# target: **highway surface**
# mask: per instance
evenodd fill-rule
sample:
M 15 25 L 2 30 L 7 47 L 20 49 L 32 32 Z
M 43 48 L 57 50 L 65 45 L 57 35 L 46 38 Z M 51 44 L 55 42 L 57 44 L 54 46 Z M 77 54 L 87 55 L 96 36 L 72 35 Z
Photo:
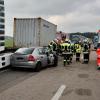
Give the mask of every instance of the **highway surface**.
M 21 69 L 14 70 L 8 69 L 0 71 L 0 100 L 100 100 L 100 72 L 98 69 L 97 71 L 96 60 L 96 53 L 92 51 L 90 56 L 90 60 L 89 64 L 82 64 L 82 62 L 78 62 L 77 64 L 74 58 L 73 61 L 71 65 L 66 65 L 66 67 L 64 67 L 62 62 L 62 58 L 59 58 L 59 63 L 57 67 L 51 67 L 44 69 L 39 72 L 35 72 L 30 70 L 24 69 L 25 70 Z

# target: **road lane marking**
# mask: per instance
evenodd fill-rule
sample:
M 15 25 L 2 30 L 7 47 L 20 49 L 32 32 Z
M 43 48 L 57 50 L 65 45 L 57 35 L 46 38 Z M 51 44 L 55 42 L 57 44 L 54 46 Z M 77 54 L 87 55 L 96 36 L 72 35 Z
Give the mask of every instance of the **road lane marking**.
M 51 100 L 59 100 L 62 94 L 66 87 L 66 85 L 61 85 L 61 86 L 56 93 Z

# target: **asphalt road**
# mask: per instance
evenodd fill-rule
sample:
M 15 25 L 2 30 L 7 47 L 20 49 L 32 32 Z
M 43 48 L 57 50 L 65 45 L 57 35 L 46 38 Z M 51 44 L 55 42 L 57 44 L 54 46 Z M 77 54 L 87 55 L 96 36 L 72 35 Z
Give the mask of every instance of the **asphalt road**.
M 90 60 L 89 64 L 82 64 L 82 62 L 75 63 L 75 59 L 71 65 L 67 65 L 66 67 L 63 67 L 61 58 L 59 59 L 59 63 L 58 67 L 55 67 L 44 69 L 41 71 L 37 73 L 29 71 L 23 70 L 16 70 L 14 71 L 9 69 L 3 72 L 0 72 L 0 100 L 100 100 L 100 71 L 96 69 L 96 56 L 95 52 L 92 52 L 90 56 Z
M 37 74 L 38 73 L 32 72 L 32 71 L 28 69 L 29 70 L 23 69 L 14 69 L 16 70 L 9 69 L 5 69 L 1 71 L 0 72 L 0 93 L 13 86 L 16 85 L 21 82 Z

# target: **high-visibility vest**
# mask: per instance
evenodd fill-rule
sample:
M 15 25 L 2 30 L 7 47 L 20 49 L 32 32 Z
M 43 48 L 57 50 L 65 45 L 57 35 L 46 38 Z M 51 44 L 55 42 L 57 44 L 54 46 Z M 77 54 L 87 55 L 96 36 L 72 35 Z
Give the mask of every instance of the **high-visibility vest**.
M 76 50 L 76 53 L 81 53 L 81 46 L 80 44 Z
M 75 49 L 76 53 L 81 53 L 81 45 L 79 44 L 75 44 Z
M 52 45 L 53 51 L 57 50 L 57 42 L 56 44 L 53 40 L 52 42 L 51 40 L 50 45 Z
M 75 49 L 78 49 L 79 48 L 79 44 L 75 44 Z
M 65 50 L 63 42 L 61 45 L 60 43 L 60 47 L 61 51 L 64 51 Z
M 53 51 L 53 47 L 50 43 L 48 46 L 49 52 L 52 52 Z
M 70 52 L 71 46 L 69 43 L 65 43 L 61 44 L 61 48 L 63 52 L 64 51 Z

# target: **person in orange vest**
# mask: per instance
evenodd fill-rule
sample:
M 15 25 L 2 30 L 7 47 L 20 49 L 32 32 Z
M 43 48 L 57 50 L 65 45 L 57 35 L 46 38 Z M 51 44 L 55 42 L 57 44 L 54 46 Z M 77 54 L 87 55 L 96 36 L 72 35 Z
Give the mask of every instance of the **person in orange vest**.
M 100 68 L 100 47 L 99 48 L 98 47 L 96 51 L 97 55 L 97 66 L 99 70 Z

